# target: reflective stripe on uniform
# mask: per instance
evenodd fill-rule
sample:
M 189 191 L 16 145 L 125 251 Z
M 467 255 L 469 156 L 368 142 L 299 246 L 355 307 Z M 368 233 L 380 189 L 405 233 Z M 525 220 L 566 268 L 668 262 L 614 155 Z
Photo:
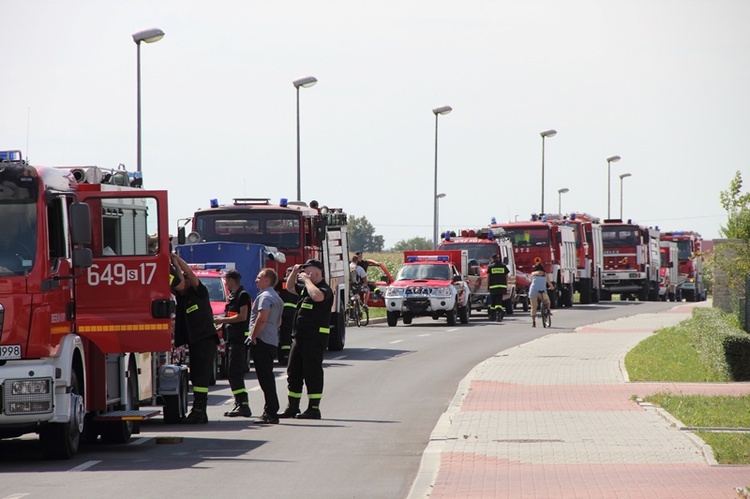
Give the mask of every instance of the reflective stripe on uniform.
M 313 309 L 313 305 L 308 303 L 302 303 L 301 306 L 301 308 L 308 309 Z
M 302 393 L 298 393 L 289 391 L 288 393 L 288 397 L 293 398 L 301 399 L 302 395 Z
M 289 350 L 291 349 L 291 345 L 282 345 L 281 348 L 281 350 Z
M 246 393 L 246 390 L 243 388 L 241 389 L 234 390 L 233 389 L 232 394 L 236 396 L 237 395 L 241 393 Z
M 314 400 L 320 400 L 322 397 L 322 393 L 309 393 L 308 396 L 309 399 Z
M 328 334 L 330 333 L 330 329 L 326 327 L 321 327 L 320 329 L 319 327 L 319 332 L 323 334 Z
M 492 274 L 503 274 L 505 273 L 505 269 L 501 267 L 499 268 L 492 268 L 491 271 Z
M 493 285 L 489 286 L 489 289 L 506 288 L 507 288 L 507 285 L 501 284 L 495 284 L 497 285 Z
M 198 310 L 198 308 L 199 308 L 197 304 L 191 306 L 186 309 L 186 313 L 191 313 Z
M 208 393 L 209 391 L 208 387 L 201 387 L 193 386 L 193 389 L 194 393 Z
M 296 308 L 296 304 L 294 303 L 289 302 L 285 302 L 284 305 L 284 307 L 287 307 Z

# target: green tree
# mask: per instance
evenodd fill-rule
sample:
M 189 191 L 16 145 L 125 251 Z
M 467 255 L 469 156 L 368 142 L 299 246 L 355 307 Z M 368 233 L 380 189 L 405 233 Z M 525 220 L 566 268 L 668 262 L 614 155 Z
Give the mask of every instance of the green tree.
M 727 211 L 728 217 L 726 226 L 720 228 L 720 233 L 726 238 L 739 240 L 736 242 L 729 242 L 717 247 L 714 259 L 714 265 L 724 271 L 729 278 L 729 288 L 736 297 L 744 296 L 745 276 L 750 274 L 750 193 L 742 194 L 742 175 L 737 171 L 727 190 L 720 193 L 720 197 L 723 208 Z
M 391 250 L 399 252 L 410 250 L 429 250 L 433 249 L 433 241 L 423 237 L 416 237 L 406 240 L 402 240 L 396 243 Z
M 367 220 L 365 216 L 358 217 L 349 214 L 348 219 L 349 248 L 354 251 L 373 252 L 383 252 L 384 240 L 383 236 L 375 235 L 375 230 L 371 223 Z

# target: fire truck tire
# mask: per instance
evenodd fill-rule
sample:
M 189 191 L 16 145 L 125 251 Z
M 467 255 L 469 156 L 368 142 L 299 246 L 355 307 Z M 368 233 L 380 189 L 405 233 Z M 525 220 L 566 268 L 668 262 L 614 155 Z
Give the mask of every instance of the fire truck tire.
M 459 319 L 461 324 L 467 324 L 469 321 L 471 310 L 470 304 L 465 305 L 467 306 L 461 307 L 459 309 Z
M 570 284 L 563 287 L 562 296 L 562 307 L 573 307 L 573 295 L 574 293 L 573 284 Z
M 402 320 L 405 325 L 409 325 L 411 324 L 413 320 L 413 316 L 411 314 L 407 314 L 405 313 L 402 318 Z
M 649 286 L 648 282 L 645 282 L 639 292 L 638 299 L 643 302 L 647 301 L 649 297 Z
M 590 304 L 592 301 L 592 280 L 588 278 L 584 278 L 580 280 L 579 293 L 580 304 Z
M 549 292 L 550 304 L 550 308 L 553 309 L 557 309 L 559 306 L 559 291 L 556 286 L 555 289 L 550 290 Z
M 177 395 L 164 396 L 163 420 L 165 424 L 180 424 L 188 412 L 188 377 L 186 373 L 180 375 L 180 386 Z
M 510 299 L 507 300 L 503 302 L 503 306 L 506 312 L 506 315 L 513 315 L 514 311 L 514 302 L 516 301 L 515 294 L 512 294 Z
M 78 408 L 73 410 L 75 416 L 74 420 L 64 423 L 57 423 L 49 424 L 43 427 L 40 432 L 40 440 L 44 456 L 48 459 L 70 459 L 77 453 L 80 443 L 83 427 L 85 406 L 84 395 L 83 391 L 79 382 L 79 377 L 77 371 L 73 370 L 71 376 L 71 393 L 76 395 L 75 399 L 75 403 Z M 80 418 L 80 422 L 75 420 Z
M 115 422 L 109 422 L 101 423 L 101 433 L 102 441 L 109 444 L 123 444 L 129 441 L 135 429 L 133 421 L 119 421 Z M 132 359 L 128 371 L 127 384 L 125 396 L 125 402 L 122 406 L 122 410 L 137 410 L 139 406 L 138 401 L 137 369 Z
M 522 299 L 522 311 L 524 312 L 528 312 L 530 307 L 529 297 L 528 296 L 524 296 Z
M 601 288 L 596 288 L 592 290 L 592 302 L 594 303 L 598 303 L 601 301 L 602 297 L 602 293 Z
M 457 323 L 457 304 L 456 306 L 450 310 L 446 311 L 447 323 L 448 326 L 455 326 Z
M 213 366 L 211 371 L 211 375 L 209 381 L 209 386 L 213 386 L 216 385 L 217 381 L 218 363 L 218 352 L 214 355 L 213 360 Z
M 399 312 L 395 311 L 388 311 L 387 314 L 387 323 L 389 327 L 394 327 L 397 325 L 399 314 Z
M 329 336 L 328 349 L 330 351 L 339 351 L 343 350 L 345 345 L 346 323 L 345 314 L 343 312 L 334 313 L 331 317 L 332 321 L 335 325 L 335 327 L 330 328 Z

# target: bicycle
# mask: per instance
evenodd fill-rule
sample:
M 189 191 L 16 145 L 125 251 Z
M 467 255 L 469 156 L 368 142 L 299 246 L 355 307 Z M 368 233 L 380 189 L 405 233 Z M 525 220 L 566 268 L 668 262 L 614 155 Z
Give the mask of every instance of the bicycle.
M 539 307 L 542 323 L 543 328 L 550 328 L 552 319 L 551 318 L 551 314 L 549 308 L 546 303 L 543 296 L 545 292 L 541 290 L 538 295 L 534 299 L 538 301 Z M 536 325 L 534 316 L 533 321 L 533 328 Z
M 346 311 L 347 317 L 347 322 L 358 327 L 363 326 L 367 326 L 369 323 L 369 309 L 361 303 L 361 299 L 359 294 L 353 293 L 350 298 L 349 304 Z

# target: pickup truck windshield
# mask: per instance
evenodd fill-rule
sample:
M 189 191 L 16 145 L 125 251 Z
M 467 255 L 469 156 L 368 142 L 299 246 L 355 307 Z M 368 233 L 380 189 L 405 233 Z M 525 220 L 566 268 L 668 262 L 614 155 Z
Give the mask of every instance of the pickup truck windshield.
M 451 270 L 448 265 L 426 264 L 404 265 L 399 272 L 397 280 L 415 280 L 419 279 L 440 280 L 451 280 Z

